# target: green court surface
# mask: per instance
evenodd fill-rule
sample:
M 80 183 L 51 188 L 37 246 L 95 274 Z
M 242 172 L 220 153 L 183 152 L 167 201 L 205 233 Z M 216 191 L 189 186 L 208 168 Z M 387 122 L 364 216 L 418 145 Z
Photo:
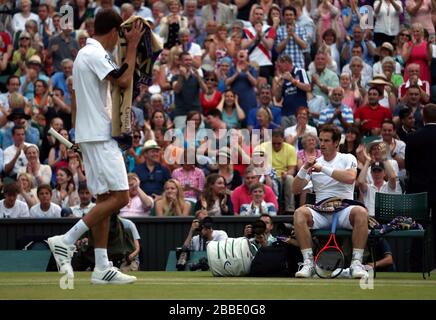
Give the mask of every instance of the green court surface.
M 436 274 L 427 280 L 422 279 L 422 274 L 416 273 L 379 273 L 373 283 L 373 289 L 361 289 L 359 280 L 343 279 L 306 279 L 284 278 L 252 278 L 248 277 L 230 278 L 221 278 L 213 277 L 210 272 L 197 272 L 140 272 L 132 273 L 139 279 L 135 284 L 127 285 L 90 285 L 90 272 L 76 272 L 74 282 L 74 289 L 68 290 L 61 289 L 59 284 L 61 277 L 60 273 L 48 272 L 31 273 L 19 272 L 6 272 L 0 273 L 0 299 L 105 299 L 139 299 L 154 300 L 205 299 L 230 300 L 234 299 L 259 300 L 305 299 L 353 299 L 357 300 L 402 299 L 415 300 L 436 299 Z

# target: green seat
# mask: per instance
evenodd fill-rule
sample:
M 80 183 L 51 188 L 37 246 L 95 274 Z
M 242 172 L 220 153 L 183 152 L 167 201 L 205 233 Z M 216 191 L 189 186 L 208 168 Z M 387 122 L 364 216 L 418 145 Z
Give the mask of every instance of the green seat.
M 375 219 L 382 224 L 390 222 L 396 217 L 400 216 L 411 217 L 417 222 L 422 224 L 425 230 L 404 230 L 394 231 L 381 235 L 378 233 L 371 235 L 375 237 L 380 236 L 387 238 L 420 238 L 423 242 L 423 276 L 425 280 L 426 269 L 430 277 L 430 267 L 428 261 L 428 247 L 431 241 L 430 228 L 430 214 L 429 214 L 427 198 L 428 196 L 426 192 L 413 194 L 393 194 L 379 193 L 377 192 L 375 196 Z

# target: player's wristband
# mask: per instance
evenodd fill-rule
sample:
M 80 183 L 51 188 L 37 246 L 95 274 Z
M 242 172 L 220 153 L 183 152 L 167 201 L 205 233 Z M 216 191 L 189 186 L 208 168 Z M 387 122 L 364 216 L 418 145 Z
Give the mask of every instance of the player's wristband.
M 306 177 L 308 172 L 309 171 L 303 168 L 305 167 L 301 167 L 297 175 L 297 177 L 301 178 L 302 179 L 306 179 Z
M 334 169 L 330 167 L 324 166 L 322 166 L 321 172 L 322 172 L 330 177 L 332 176 Z

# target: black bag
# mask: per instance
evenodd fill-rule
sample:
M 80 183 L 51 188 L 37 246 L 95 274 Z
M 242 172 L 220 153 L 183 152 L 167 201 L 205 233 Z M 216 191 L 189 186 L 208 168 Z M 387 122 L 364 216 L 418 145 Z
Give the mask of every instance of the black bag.
M 294 277 L 298 267 L 298 261 L 302 261 L 301 253 L 298 247 L 277 242 L 272 245 L 274 246 L 261 247 L 254 258 L 251 265 L 250 276 L 259 277 Z

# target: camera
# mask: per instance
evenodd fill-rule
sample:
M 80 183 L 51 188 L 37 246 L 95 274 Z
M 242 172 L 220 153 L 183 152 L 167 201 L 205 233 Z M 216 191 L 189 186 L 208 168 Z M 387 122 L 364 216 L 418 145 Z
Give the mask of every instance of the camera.
M 179 271 L 184 271 L 186 267 L 187 261 L 189 260 L 190 256 L 190 251 L 187 247 L 176 248 L 176 259 L 177 257 L 176 269 Z
M 277 226 L 277 234 L 280 236 L 293 237 L 294 235 L 294 228 L 292 224 L 290 223 L 279 223 Z
M 207 258 L 202 258 L 200 259 L 199 259 L 198 263 L 192 264 L 190 266 L 190 270 L 193 271 L 202 270 L 200 271 L 205 271 L 209 270 L 209 267 Z
M 264 234 L 266 230 L 266 226 L 265 222 L 260 219 L 259 219 L 249 226 L 251 226 L 251 232 L 248 236 L 247 234 L 247 238 L 253 238 L 257 235 L 259 235 Z
M 211 217 L 206 217 L 201 220 L 198 221 L 198 226 L 195 230 L 199 232 L 204 228 L 208 229 L 212 229 L 213 225 L 213 221 Z

